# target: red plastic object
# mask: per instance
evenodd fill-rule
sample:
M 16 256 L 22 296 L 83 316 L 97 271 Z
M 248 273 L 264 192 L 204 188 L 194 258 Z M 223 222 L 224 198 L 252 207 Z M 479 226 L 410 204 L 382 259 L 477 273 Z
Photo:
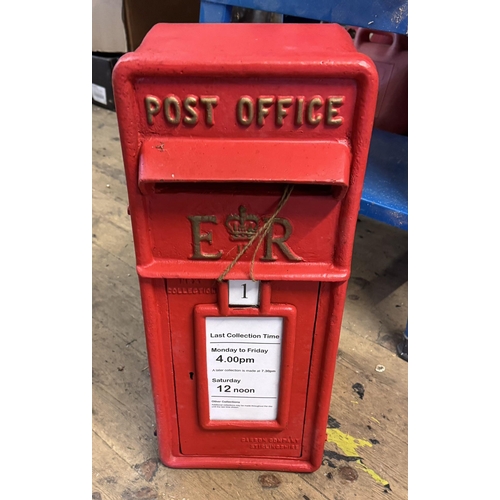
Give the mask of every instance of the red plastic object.
M 312 472 L 321 465 L 334 371 L 357 218 L 375 110 L 378 80 L 373 62 L 355 50 L 348 34 L 340 25 L 242 24 L 161 24 L 154 27 L 137 50 L 124 56 L 115 67 L 113 81 L 129 200 L 157 422 L 160 459 L 169 467 L 255 469 Z M 256 300 L 246 305 L 247 287 L 257 290 Z M 257 234 L 261 234 L 238 260 L 234 260 Z M 234 288 L 240 296 L 236 302 L 229 295 Z
M 377 128 L 402 135 L 408 135 L 408 37 L 400 34 L 376 31 L 365 28 L 349 28 L 355 31 L 354 43 L 357 50 L 370 57 L 376 65 L 379 75 L 379 90 L 374 125 Z

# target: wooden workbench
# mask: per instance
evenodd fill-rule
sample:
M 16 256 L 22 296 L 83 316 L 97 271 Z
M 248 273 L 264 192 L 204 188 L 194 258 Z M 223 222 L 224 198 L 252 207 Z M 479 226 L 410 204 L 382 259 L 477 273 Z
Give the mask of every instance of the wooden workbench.
M 127 195 L 115 112 L 93 106 L 93 364 L 92 368 L 93 396 L 92 404 L 93 458 L 92 499 L 129 500 L 174 499 L 178 500 L 291 499 L 309 500 L 386 499 L 408 499 L 408 432 L 407 363 L 394 354 L 407 320 L 407 232 L 364 218 L 359 218 L 354 251 L 352 274 L 349 284 L 331 403 L 324 463 L 318 471 L 308 474 L 257 471 L 193 470 L 170 469 L 159 463 L 155 433 L 155 422 L 130 221 L 127 211 Z M 384 371 L 375 370 L 381 364 Z

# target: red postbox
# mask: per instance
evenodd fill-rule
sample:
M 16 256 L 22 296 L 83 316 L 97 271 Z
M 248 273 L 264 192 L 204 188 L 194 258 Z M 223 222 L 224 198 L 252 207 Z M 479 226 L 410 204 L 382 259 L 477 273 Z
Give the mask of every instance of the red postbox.
M 340 25 L 275 24 L 157 24 L 136 51 L 123 56 L 114 69 L 113 82 L 126 177 L 156 415 L 160 458 L 169 467 L 256 469 L 311 472 L 321 465 L 338 343 L 357 218 L 377 96 L 377 72 L 370 59 L 356 51 L 349 35 Z

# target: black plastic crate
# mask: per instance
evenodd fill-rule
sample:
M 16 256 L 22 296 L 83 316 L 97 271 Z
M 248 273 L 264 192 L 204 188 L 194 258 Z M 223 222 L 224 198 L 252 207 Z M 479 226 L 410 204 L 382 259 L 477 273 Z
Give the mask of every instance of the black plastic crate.
M 112 72 L 115 65 L 118 60 L 123 54 L 111 53 L 92 53 L 92 103 L 104 108 L 115 111 L 115 104 L 112 86 Z

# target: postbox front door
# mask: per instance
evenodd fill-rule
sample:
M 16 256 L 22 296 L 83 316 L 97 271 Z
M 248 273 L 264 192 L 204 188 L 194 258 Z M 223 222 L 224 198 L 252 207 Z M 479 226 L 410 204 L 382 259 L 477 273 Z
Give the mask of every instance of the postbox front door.
M 341 26 L 329 25 L 158 25 L 149 33 L 139 49 L 121 59 L 114 71 L 114 88 L 124 158 L 156 413 L 161 460 L 169 466 L 265 469 L 310 472 L 320 466 L 358 208 L 375 106 L 377 79 L 373 63 L 355 51 L 351 39 Z

